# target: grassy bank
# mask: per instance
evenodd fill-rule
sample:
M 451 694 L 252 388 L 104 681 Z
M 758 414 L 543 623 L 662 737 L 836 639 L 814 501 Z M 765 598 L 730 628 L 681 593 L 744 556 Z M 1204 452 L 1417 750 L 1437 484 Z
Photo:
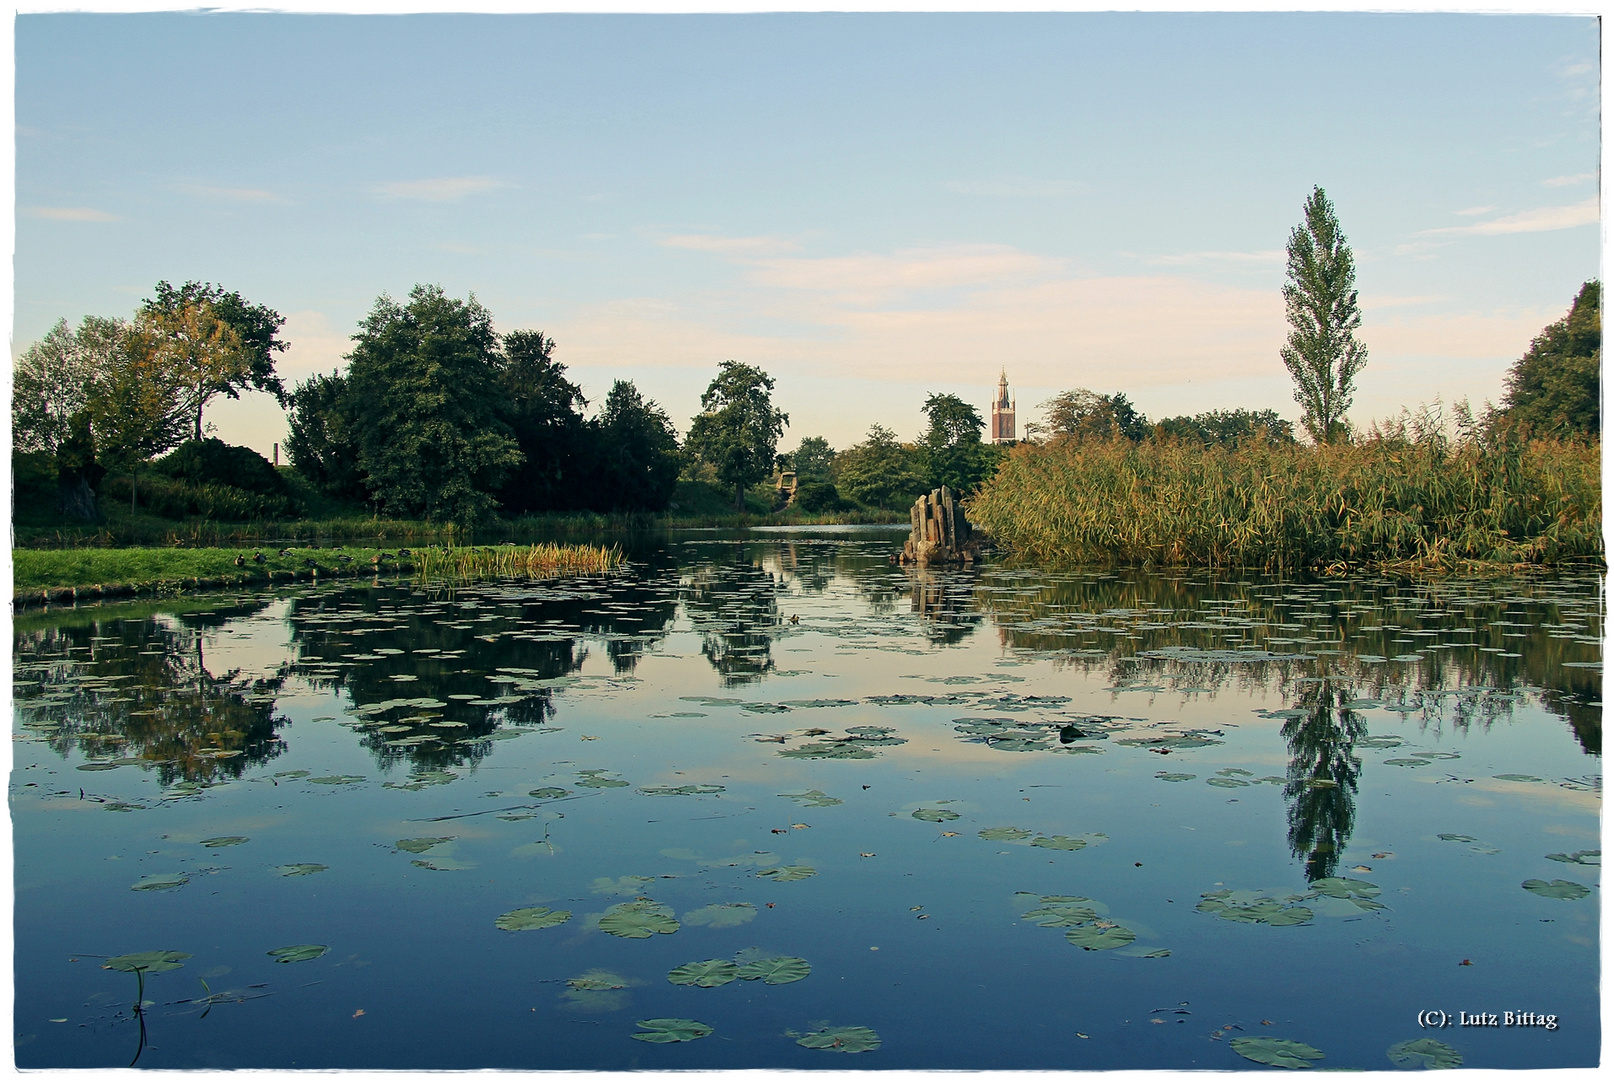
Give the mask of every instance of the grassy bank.
M 45 597 L 71 600 L 70 590 L 101 590 L 110 595 L 176 591 L 186 588 L 382 573 L 405 573 L 424 577 L 529 576 L 542 577 L 609 572 L 621 563 L 619 551 L 592 546 L 547 544 L 527 547 L 511 546 L 407 549 L 345 548 L 292 548 L 285 552 L 214 548 L 87 548 L 13 551 L 13 592 L 21 603 Z
M 973 501 L 969 517 L 1003 546 L 1040 559 L 1085 563 L 1235 566 L 1289 571 L 1383 564 L 1443 570 L 1471 564 L 1543 564 L 1602 556 L 1599 443 L 1540 441 L 1495 445 L 1428 437 L 1372 438 L 1353 445 L 1315 449 L 1254 442 L 1235 449 L 1152 442 L 1090 441 L 1018 447 Z

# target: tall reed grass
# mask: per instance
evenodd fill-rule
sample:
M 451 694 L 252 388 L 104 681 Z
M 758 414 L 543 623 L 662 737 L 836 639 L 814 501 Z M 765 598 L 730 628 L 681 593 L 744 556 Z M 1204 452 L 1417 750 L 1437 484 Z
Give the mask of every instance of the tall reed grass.
M 467 579 L 481 577 L 549 577 L 602 574 L 615 570 L 622 564 L 622 552 L 616 547 L 606 548 L 590 545 L 545 543 L 526 546 L 506 545 L 487 547 L 433 547 L 413 552 L 415 572 L 423 579 Z
M 1288 571 L 1396 563 L 1436 570 L 1471 564 L 1537 564 L 1603 556 L 1599 443 L 1487 438 L 1471 433 L 1452 439 L 1437 430 L 1392 423 L 1351 444 L 1313 448 L 1252 441 L 1232 449 L 1169 442 L 1075 441 L 1017 447 L 968 506 L 970 518 L 1006 548 L 1044 559 L 1088 563 L 1236 566 Z

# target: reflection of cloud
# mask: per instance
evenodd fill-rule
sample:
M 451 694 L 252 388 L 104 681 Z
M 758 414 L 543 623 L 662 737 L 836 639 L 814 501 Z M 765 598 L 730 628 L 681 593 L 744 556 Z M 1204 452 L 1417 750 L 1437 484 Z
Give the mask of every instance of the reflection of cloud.
M 434 202 L 446 202 L 457 201 L 469 195 L 513 185 L 485 176 L 469 176 L 386 182 L 376 185 L 371 189 L 373 193 L 389 198 Z
M 1597 223 L 1600 219 L 1598 199 L 1594 197 L 1570 206 L 1538 208 L 1471 225 L 1422 230 L 1416 235 L 1498 235 L 1520 233 L 1550 231 Z
M 108 222 L 120 220 L 117 216 L 97 209 L 82 207 L 32 207 L 24 211 L 28 216 L 52 220 L 79 222 Z
M 770 236 L 731 237 L 696 234 L 681 234 L 662 237 L 658 242 L 663 246 L 723 254 L 740 255 L 761 255 L 780 254 L 798 249 L 796 242 L 782 237 Z
M 1086 186 L 1076 181 L 1026 178 L 1008 178 L 999 180 L 945 181 L 941 185 L 944 190 L 958 194 L 1013 198 L 1054 198 L 1075 195 L 1086 190 Z
M 1542 186 L 1555 187 L 1568 186 L 1595 179 L 1598 173 L 1592 172 L 1583 173 L 1547 179 L 1542 181 Z

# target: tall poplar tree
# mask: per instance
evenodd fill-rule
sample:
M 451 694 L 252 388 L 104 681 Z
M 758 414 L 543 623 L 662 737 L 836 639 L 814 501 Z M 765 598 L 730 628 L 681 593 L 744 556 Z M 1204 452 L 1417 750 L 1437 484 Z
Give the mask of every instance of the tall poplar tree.
M 1304 205 L 1304 221 L 1291 232 L 1287 250 L 1287 284 L 1282 288 L 1291 330 L 1280 356 L 1296 384 L 1295 399 L 1304 409 L 1302 424 L 1315 443 L 1337 442 L 1349 435 L 1345 415 L 1351 404 L 1355 377 L 1367 360 L 1367 349 L 1354 336 L 1362 321 L 1355 284 L 1354 258 L 1331 204 L 1321 187 L 1316 187 Z

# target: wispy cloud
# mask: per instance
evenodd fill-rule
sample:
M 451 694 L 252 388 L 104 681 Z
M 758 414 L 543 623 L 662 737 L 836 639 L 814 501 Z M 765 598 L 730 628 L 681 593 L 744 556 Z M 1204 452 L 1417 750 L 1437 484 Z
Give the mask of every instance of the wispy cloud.
M 1285 261 L 1285 252 L 1280 250 L 1263 250 L 1246 252 L 1230 251 L 1207 251 L 1147 256 L 1140 257 L 1145 263 L 1168 266 L 1184 266 L 1206 263 L 1255 264 L 1259 265 L 1280 264 Z
M 387 182 L 376 185 L 371 189 L 373 193 L 386 198 L 432 202 L 453 202 L 474 194 L 514 186 L 488 176 L 466 176 Z
M 291 200 L 277 193 L 268 190 L 255 188 L 196 185 L 185 185 L 182 190 L 203 197 L 243 203 L 290 204 Z
M 916 293 L 931 293 L 943 290 L 969 290 L 1043 278 L 1066 271 L 1066 261 L 995 244 L 959 244 L 896 251 L 889 255 L 867 253 L 836 257 L 759 259 L 752 262 L 752 280 L 759 285 L 788 290 L 802 290 L 833 295 L 841 303 L 856 307 L 879 305 Z
M 944 190 L 957 194 L 1007 198 L 1059 198 L 1079 194 L 1088 188 L 1078 181 L 1028 178 L 1006 178 L 991 180 L 966 180 L 944 181 L 941 186 Z
M 1538 208 L 1470 225 L 1421 230 L 1417 235 L 1499 235 L 1551 231 L 1598 223 L 1600 219 L 1598 199 L 1594 197 L 1583 202 L 1567 206 Z
M 1452 212 L 1457 216 L 1475 216 L 1492 212 L 1499 208 L 1495 205 L 1484 205 L 1459 210 Z
M 701 234 L 676 234 L 661 237 L 658 242 L 663 246 L 720 254 L 742 256 L 776 255 L 798 250 L 799 244 L 787 238 L 769 235 L 736 237 Z
M 110 222 L 120 220 L 117 216 L 104 211 L 85 207 L 30 207 L 23 212 L 29 216 L 51 220 L 78 222 Z
M 1588 172 L 1547 179 L 1541 182 L 1543 186 L 1552 187 L 1560 187 L 1569 186 L 1596 179 L 1598 174 L 1594 172 Z

